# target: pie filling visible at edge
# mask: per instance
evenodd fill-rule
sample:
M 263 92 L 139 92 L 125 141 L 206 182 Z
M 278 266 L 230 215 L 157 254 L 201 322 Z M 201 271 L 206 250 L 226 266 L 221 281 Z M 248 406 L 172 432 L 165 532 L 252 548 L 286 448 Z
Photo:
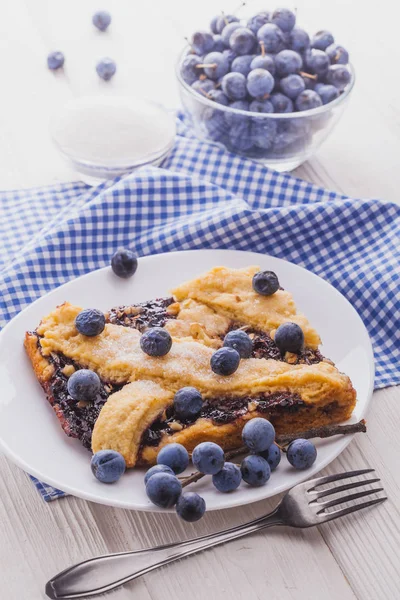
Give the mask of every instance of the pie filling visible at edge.
M 286 290 L 279 290 L 270 297 L 261 296 L 252 291 L 251 280 L 258 267 L 237 270 L 218 267 L 173 291 L 174 297 L 159 299 L 126 307 L 118 307 L 108 311 L 106 329 L 98 336 L 89 338 L 77 333 L 75 319 L 81 308 L 65 303 L 44 318 L 35 332 L 26 334 L 25 346 L 37 376 L 67 435 L 79 438 L 84 446 L 96 452 L 101 449 L 113 449 L 122 453 L 128 466 L 154 464 L 160 447 L 171 442 L 180 442 L 190 451 L 201 441 L 214 441 L 227 450 L 241 445 L 241 431 L 246 421 L 257 416 L 271 419 L 278 433 L 292 433 L 314 427 L 343 421 L 349 418 L 355 405 L 356 395 L 349 378 L 337 370 L 318 350 L 319 336 L 303 315 L 297 312 L 291 295 Z M 228 331 L 242 326 L 253 339 L 253 358 L 241 360 L 238 370 L 229 377 L 218 376 L 210 369 L 210 357 Z M 102 383 L 100 393 L 94 402 L 75 402 L 67 392 L 68 377 L 78 368 L 90 368 L 98 374 Z M 196 387 L 203 394 L 204 404 L 198 419 L 183 422 L 174 415 L 173 397 L 176 390 L 189 385 Z M 288 354 L 282 357 L 272 338 L 277 327 L 287 321 L 296 322 L 302 327 L 305 337 L 305 348 L 300 355 Z M 142 352 L 139 343 L 141 332 L 154 325 L 167 328 L 173 338 L 172 348 L 166 356 L 160 358 L 150 357 Z

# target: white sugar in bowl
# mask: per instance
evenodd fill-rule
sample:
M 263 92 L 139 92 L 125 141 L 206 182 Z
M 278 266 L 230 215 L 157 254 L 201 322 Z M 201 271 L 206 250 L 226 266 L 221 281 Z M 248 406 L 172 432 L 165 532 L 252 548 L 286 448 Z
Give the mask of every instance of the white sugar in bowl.
M 53 141 L 61 153 L 83 181 L 91 185 L 96 185 L 102 181 L 126 174 L 140 167 L 148 165 L 158 166 L 167 156 L 173 147 L 175 135 L 175 119 L 174 115 L 155 103 L 130 97 L 105 97 L 85 97 L 68 102 L 52 119 L 50 127 Z

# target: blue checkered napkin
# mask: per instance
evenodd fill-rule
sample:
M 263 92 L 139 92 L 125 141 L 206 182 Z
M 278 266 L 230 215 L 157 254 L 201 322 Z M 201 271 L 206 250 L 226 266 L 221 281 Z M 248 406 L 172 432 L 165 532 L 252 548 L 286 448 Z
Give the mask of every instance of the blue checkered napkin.
M 400 206 L 375 200 L 354 200 L 271 170 L 221 150 L 217 145 L 200 142 L 188 133 L 184 124 L 178 120 L 178 134 L 174 150 L 161 168 L 144 168 L 120 180 L 110 181 L 97 188 L 90 188 L 81 183 L 64 184 L 35 190 L 0 193 L 0 324 L 4 324 L 39 296 L 75 277 L 109 264 L 110 257 L 119 246 L 133 247 L 139 255 L 200 248 L 226 248 L 267 253 L 299 264 L 327 280 L 346 296 L 363 318 L 373 342 L 376 364 L 376 389 L 400 383 L 400 308 L 397 294 L 400 280 L 399 253 Z M 53 495 L 46 486 L 47 500 Z

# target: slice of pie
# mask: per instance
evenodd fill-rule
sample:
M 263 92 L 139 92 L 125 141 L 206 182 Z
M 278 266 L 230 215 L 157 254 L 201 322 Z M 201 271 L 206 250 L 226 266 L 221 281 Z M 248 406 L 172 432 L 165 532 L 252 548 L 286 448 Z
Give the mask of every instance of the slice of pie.
M 218 268 L 175 290 L 172 297 L 110 310 L 104 331 L 96 337 L 85 337 L 76 331 L 75 320 L 82 308 L 65 303 L 43 319 L 35 332 L 26 334 L 25 345 L 37 376 L 66 433 L 81 440 L 84 445 L 95 452 L 101 449 L 115 449 L 122 453 L 128 466 L 153 464 L 161 447 L 170 442 L 180 442 L 190 451 L 200 442 L 207 440 L 216 442 L 226 450 L 241 446 L 241 431 L 246 421 L 254 417 L 264 417 L 271 420 L 279 433 L 290 433 L 349 419 L 355 404 L 356 395 L 349 378 L 323 357 L 318 350 L 319 336 L 304 316 L 297 312 L 291 294 L 280 289 L 271 297 L 260 296 L 252 290 L 251 281 L 257 267 L 239 270 Z M 253 357 L 241 360 L 238 370 L 229 377 L 216 375 L 210 368 L 211 356 L 229 330 L 242 326 L 253 338 Z M 68 377 L 79 368 L 93 369 L 102 381 L 101 391 L 94 402 L 76 402 L 68 395 L 67 386 Z M 297 322 L 305 333 L 305 348 L 300 355 L 281 355 L 273 340 L 274 330 L 285 321 Z M 173 399 L 175 391 L 186 386 L 194 386 L 202 392 L 204 403 L 201 412 L 194 421 L 182 421 L 174 415 Z M 140 349 L 140 336 L 145 329 L 154 326 L 167 327 L 173 338 L 172 348 L 165 357 L 149 357 Z

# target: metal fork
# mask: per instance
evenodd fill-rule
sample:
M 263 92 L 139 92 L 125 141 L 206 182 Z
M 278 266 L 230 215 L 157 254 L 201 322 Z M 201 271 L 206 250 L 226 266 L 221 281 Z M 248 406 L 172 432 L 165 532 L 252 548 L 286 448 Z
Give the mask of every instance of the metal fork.
M 370 506 L 383 502 L 387 497 L 379 497 L 360 503 L 354 503 L 355 500 L 384 491 L 381 486 L 348 494 L 350 490 L 378 482 L 379 478 L 362 478 L 362 480 L 318 490 L 320 486 L 355 477 L 372 473 L 374 469 L 365 469 L 317 478 L 298 485 L 288 491 L 276 509 L 271 513 L 252 521 L 223 531 L 187 541 L 137 551 L 105 555 L 79 563 L 61 572 L 48 582 L 45 589 L 47 596 L 52 599 L 74 599 L 92 596 L 109 591 L 159 567 L 181 558 L 263 529 L 273 526 L 282 525 L 299 528 L 305 528 L 321 524 Z M 349 502 L 349 506 L 331 511 L 326 509 Z M 334 494 L 341 494 L 333 499 L 324 499 Z

